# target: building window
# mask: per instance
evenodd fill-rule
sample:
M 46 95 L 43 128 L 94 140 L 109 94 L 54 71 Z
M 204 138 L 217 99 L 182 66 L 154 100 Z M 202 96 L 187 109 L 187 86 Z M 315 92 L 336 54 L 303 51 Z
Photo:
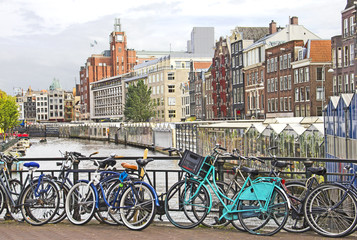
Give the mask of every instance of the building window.
M 304 81 L 304 76 L 303 78 L 304 70 L 305 69 L 301 68 L 299 70 L 299 83 L 305 82 Z
M 292 88 L 291 74 L 290 76 L 289 74 L 288 79 L 288 90 L 291 90 Z
M 295 117 L 300 117 L 300 108 L 297 104 L 295 107 Z
M 316 87 L 316 100 L 320 101 L 323 100 L 324 91 L 323 87 Z
M 175 73 L 171 72 L 169 73 L 168 74 L 168 80 L 174 80 L 175 78 L 174 74 Z
M 342 93 L 342 77 L 340 74 L 338 77 L 338 93 Z
M 309 68 L 307 67 L 306 66 L 304 70 L 305 72 L 305 82 L 309 82 Z
M 274 70 L 277 71 L 278 59 L 279 58 L 275 57 L 275 65 L 274 63 L 275 67 L 274 65 Z
M 295 88 L 295 102 L 299 102 L 299 88 Z
M 168 97 L 168 105 L 171 106 L 175 106 L 176 104 L 176 98 L 174 97 Z
M 170 93 L 174 93 L 175 91 L 175 85 L 168 85 L 168 92 Z
M 350 46 L 350 59 L 349 57 L 350 63 L 348 64 L 353 65 L 354 63 L 354 46 L 352 43 Z
M 289 53 L 288 56 L 288 68 L 291 68 L 291 53 Z
M 346 19 L 348 18 L 344 19 L 344 25 L 343 23 L 344 33 L 344 37 L 348 37 L 348 19 Z
M 323 79 L 323 68 L 321 67 L 317 67 L 316 70 L 316 80 L 318 81 L 322 81 Z
M 275 78 L 275 91 L 278 91 L 278 78 Z
M 305 93 L 306 101 L 310 101 L 310 88 L 308 85 L 305 89 Z
M 354 92 L 354 82 L 355 82 L 354 78 L 354 74 L 353 72 L 350 76 L 350 91 L 353 92 Z
M 298 82 L 298 69 L 295 69 L 294 72 L 294 84 L 297 84 Z
M 346 74 L 345 76 L 344 74 L 345 81 L 344 79 L 345 85 L 345 89 L 344 89 L 346 94 L 347 93 L 349 92 L 349 83 L 348 74 Z

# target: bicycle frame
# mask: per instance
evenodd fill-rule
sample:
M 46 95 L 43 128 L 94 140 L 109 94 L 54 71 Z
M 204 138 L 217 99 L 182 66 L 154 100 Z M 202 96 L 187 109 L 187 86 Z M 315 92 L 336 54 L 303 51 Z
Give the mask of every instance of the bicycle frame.
M 216 183 L 215 177 L 215 169 L 214 164 L 218 156 L 219 155 L 213 156 L 208 155 L 206 158 L 211 157 L 213 161 L 205 177 L 201 180 L 194 177 L 188 178 L 199 183 L 199 185 L 193 196 L 188 199 L 188 202 L 195 198 L 202 186 L 207 189 L 206 184 L 208 184 L 214 193 L 222 204 L 225 210 L 223 214 L 219 220 L 221 220 L 230 214 L 235 214 L 243 212 L 250 212 L 258 210 L 261 211 L 267 211 L 272 195 L 274 188 L 282 189 L 275 183 L 279 183 L 281 179 L 276 177 L 263 177 L 252 180 L 249 174 L 240 191 L 231 199 L 221 192 L 218 187 Z M 249 209 L 235 210 L 234 208 L 238 206 L 238 202 L 242 199 L 247 200 L 258 200 L 259 205 L 257 209 Z M 210 212 L 212 207 L 212 198 L 211 194 L 208 190 L 210 201 L 208 212 Z M 265 188 L 267 190 L 263 195 L 257 193 Z M 227 199 L 231 204 L 226 204 L 223 199 Z M 213 179 L 213 185 L 211 182 L 210 177 Z M 290 202 L 288 201 L 289 210 L 290 208 Z M 281 192 L 285 195 L 284 191 Z M 252 189 L 251 191 L 247 189 Z

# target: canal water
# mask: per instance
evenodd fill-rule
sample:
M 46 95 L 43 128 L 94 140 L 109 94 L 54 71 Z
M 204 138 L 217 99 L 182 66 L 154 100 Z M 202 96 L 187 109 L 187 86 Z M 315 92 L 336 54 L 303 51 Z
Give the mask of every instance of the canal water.
M 143 157 L 144 149 L 105 141 L 86 140 L 82 139 L 64 138 L 47 138 L 47 142 L 44 143 L 40 142 L 40 138 L 31 138 L 30 141 L 32 145 L 26 152 L 26 158 L 59 158 L 63 157 L 61 152 L 70 151 L 75 151 L 87 156 L 94 152 L 100 152 L 94 156 L 103 157 L 109 157 L 112 153 L 118 156 L 139 157 L 137 158 Z M 178 181 L 178 172 L 172 172 L 166 175 L 165 170 L 181 170 L 178 166 L 178 160 L 156 160 L 149 163 L 146 168 L 148 170 L 151 180 L 155 182 L 157 193 L 165 193 L 171 185 Z M 39 161 L 40 166 L 40 170 L 58 170 L 61 168 L 55 165 L 57 161 Z M 96 169 L 92 161 L 86 160 L 80 162 L 79 169 Z M 149 151 L 148 153 L 148 157 L 163 156 L 167 156 L 159 152 Z M 79 179 L 87 179 L 88 175 L 85 173 L 79 173 Z M 123 160 L 117 159 L 117 163 L 115 167 L 118 169 L 122 169 L 121 165 L 120 165 Z M 153 172 L 149 170 L 164 170 L 161 172 L 157 172 L 154 179 Z M 135 160 L 125 160 L 125 162 L 136 165 Z
M 32 145 L 27 149 L 25 157 L 32 158 L 58 158 L 63 157 L 62 153 L 66 151 L 75 151 L 87 156 L 94 152 L 98 152 L 97 157 L 109 157 L 112 153 L 118 156 L 131 157 L 142 157 L 145 149 L 120 144 L 116 144 L 112 142 L 91 140 L 68 138 L 46 138 L 47 142 L 40 142 L 40 138 L 31 138 L 30 141 Z M 158 160 L 148 164 L 146 169 L 174 170 L 179 169 L 177 161 L 167 160 Z M 41 165 L 41 169 L 56 169 L 55 163 L 48 162 L 44 162 Z M 165 156 L 164 154 L 149 150 L 148 157 Z M 87 161 L 80 165 L 80 167 L 85 168 L 92 168 L 92 163 Z M 135 164 L 135 161 L 125 160 L 127 162 Z M 118 160 L 118 164 L 120 164 L 120 160 Z

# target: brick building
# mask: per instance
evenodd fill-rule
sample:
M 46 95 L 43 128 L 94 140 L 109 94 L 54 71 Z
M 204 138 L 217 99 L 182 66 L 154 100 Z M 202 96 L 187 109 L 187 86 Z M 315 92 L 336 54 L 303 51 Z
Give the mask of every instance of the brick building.
M 232 94 L 231 73 L 231 62 L 231 56 L 229 42 L 226 38 L 221 37 L 216 43 L 214 55 L 212 62 L 212 68 L 211 72 L 212 76 L 212 82 L 213 90 L 212 94 L 213 104 L 213 118 L 208 120 L 228 119 L 231 118 L 232 99 L 231 92 Z
M 230 36 L 231 52 L 231 73 L 232 93 L 232 101 L 231 116 L 235 119 L 240 119 L 244 118 L 245 107 L 244 88 L 244 76 L 243 69 L 244 65 L 243 50 L 244 49 L 269 33 L 269 27 L 237 27 L 232 31 L 232 35 Z
M 291 64 L 299 50 L 303 48 L 304 44 L 303 40 L 293 40 L 268 49 L 265 54 L 266 61 L 265 63 L 266 69 L 265 92 L 264 90 L 265 100 L 266 118 L 281 117 L 294 117 L 293 106 L 293 96 L 294 90 L 292 86 L 293 69 Z M 254 110 L 254 103 L 253 108 Z
M 135 50 L 127 48 L 127 38 L 125 32 L 121 30 L 120 19 L 115 19 L 114 30 L 109 36 L 110 50 L 106 50 L 101 54 L 94 54 L 86 60 L 85 66 L 81 67 L 80 72 L 80 84 L 81 106 L 82 119 L 89 119 L 90 101 L 90 83 L 98 81 L 107 78 L 131 72 L 136 63 L 136 54 Z
M 269 25 L 269 35 L 262 38 L 243 50 L 244 58 L 244 65 L 243 72 L 244 70 L 245 98 L 246 99 L 245 106 L 245 110 L 246 118 L 264 118 L 266 113 L 264 90 L 264 80 L 266 68 L 265 63 L 265 51 L 275 46 L 294 40 L 303 40 L 304 44 L 308 39 L 320 39 L 319 37 L 307 29 L 303 26 L 298 24 L 298 17 L 291 17 L 288 25 L 284 28 L 277 27 L 275 22 L 273 20 Z M 274 109 L 276 109 L 278 104 L 279 99 L 274 99 Z
M 342 93 L 351 93 L 356 91 L 356 84 L 355 73 L 357 70 L 357 66 L 355 63 L 354 65 L 357 48 L 356 50 L 355 45 L 357 40 L 356 33 L 356 5 L 353 0 L 348 0 L 345 9 L 341 12 L 342 24 L 342 35 L 335 36 L 331 38 L 332 59 L 333 77 L 333 95 L 338 95 Z

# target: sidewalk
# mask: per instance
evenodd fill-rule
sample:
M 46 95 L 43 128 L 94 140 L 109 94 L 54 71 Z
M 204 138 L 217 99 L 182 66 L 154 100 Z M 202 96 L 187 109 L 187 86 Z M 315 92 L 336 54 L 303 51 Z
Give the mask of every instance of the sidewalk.
M 67 222 L 56 224 L 48 224 L 39 227 L 30 225 L 26 223 L 19 223 L 11 221 L 0 221 L 0 240 L 39 240 L 43 239 L 54 240 L 86 240 L 119 239 L 153 240 L 161 239 L 168 240 L 207 240 L 212 239 L 217 240 L 230 239 L 242 239 L 246 240 L 257 239 L 291 239 L 295 238 L 304 239 L 324 239 L 312 231 L 306 233 L 298 234 L 289 233 L 282 231 L 271 237 L 262 237 L 239 231 L 229 226 L 222 229 L 212 229 L 200 227 L 188 230 L 176 228 L 171 225 L 166 223 L 162 224 L 156 222 L 150 225 L 147 229 L 140 231 L 132 231 L 123 226 L 111 226 L 104 224 L 99 224 L 95 222 L 81 226 L 76 226 Z M 355 235 L 342 238 L 347 240 L 352 239 L 356 239 L 356 233 Z

